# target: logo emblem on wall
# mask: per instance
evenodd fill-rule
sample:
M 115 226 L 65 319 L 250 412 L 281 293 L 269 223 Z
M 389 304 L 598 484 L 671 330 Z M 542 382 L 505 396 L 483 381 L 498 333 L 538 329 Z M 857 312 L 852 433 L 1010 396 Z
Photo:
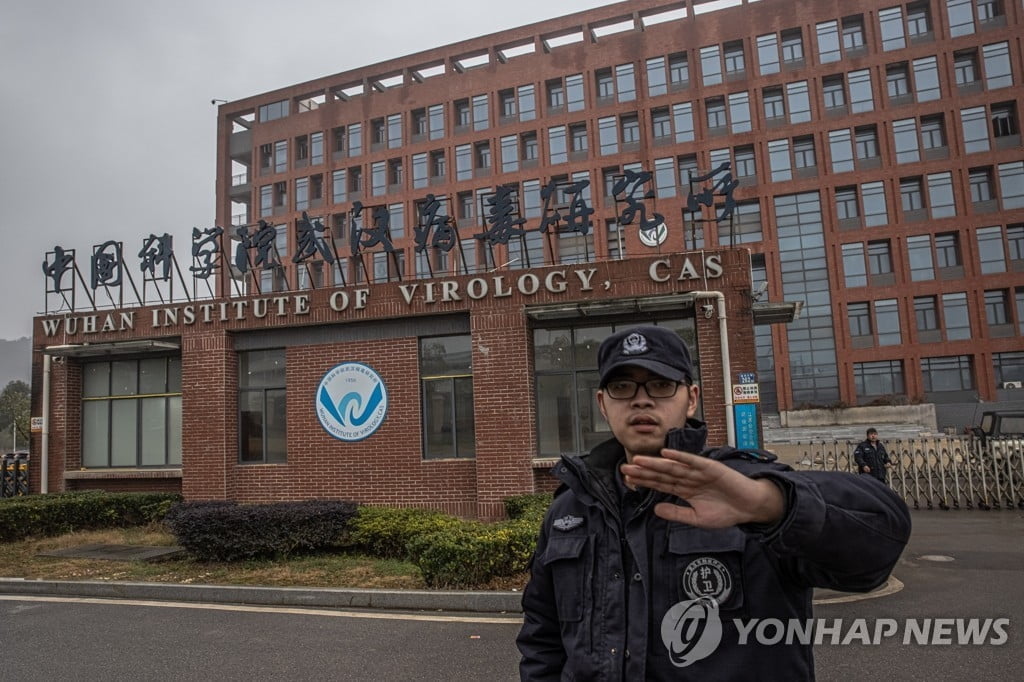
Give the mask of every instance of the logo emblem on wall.
M 654 248 L 665 242 L 668 232 L 667 227 L 663 221 L 656 226 L 649 229 L 639 229 L 639 235 L 640 241 L 646 246 Z
M 335 366 L 324 375 L 318 386 L 315 404 L 317 416 L 324 429 L 335 438 L 345 441 L 360 441 L 372 435 L 385 420 L 388 404 L 387 390 L 381 377 L 373 368 L 357 362 L 347 362 Z

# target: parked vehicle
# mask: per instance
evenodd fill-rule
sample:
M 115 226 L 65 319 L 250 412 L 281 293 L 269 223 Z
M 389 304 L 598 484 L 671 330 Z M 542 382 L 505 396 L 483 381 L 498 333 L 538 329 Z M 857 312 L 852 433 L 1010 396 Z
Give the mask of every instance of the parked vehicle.
M 981 440 L 983 445 L 991 438 L 1024 438 L 1024 411 L 987 411 L 982 413 L 980 424 L 968 428 L 968 433 L 972 436 Z

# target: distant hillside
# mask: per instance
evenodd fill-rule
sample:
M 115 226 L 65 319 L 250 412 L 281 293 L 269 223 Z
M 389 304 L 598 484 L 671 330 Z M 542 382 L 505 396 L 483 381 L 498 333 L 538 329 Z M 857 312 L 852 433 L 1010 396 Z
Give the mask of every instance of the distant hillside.
M 31 340 L 27 337 L 14 340 L 0 340 L 0 390 L 13 380 L 21 380 L 31 384 Z

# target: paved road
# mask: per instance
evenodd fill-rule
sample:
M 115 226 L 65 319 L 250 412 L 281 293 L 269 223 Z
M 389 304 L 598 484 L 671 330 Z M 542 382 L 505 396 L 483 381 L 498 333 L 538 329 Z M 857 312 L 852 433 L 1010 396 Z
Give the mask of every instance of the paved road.
M 289 609 L 202 603 L 136 603 L 22 595 L 0 596 L 0 646 L 4 652 L 0 678 L 16 680 L 88 679 L 121 680 L 267 679 L 514 680 L 517 655 L 513 643 L 520 619 L 514 614 L 409 613 L 298 607 Z M 892 620 L 897 633 L 880 644 L 823 644 L 815 647 L 818 678 L 825 681 L 930 680 L 1017 680 L 1024 677 L 1024 634 L 1024 515 L 1018 512 L 916 511 L 913 538 L 895 572 L 904 589 L 884 596 L 845 602 L 843 595 L 819 594 L 831 602 L 817 605 L 816 618 L 832 624 L 841 618 L 840 637 L 850 635 L 856 619 L 863 619 L 869 631 Z M 1009 619 L 1005 645 L 904 644 L 910 619 L 923 626 L 928 618 Z M 956 621 L 949 626 L 955 640 Z

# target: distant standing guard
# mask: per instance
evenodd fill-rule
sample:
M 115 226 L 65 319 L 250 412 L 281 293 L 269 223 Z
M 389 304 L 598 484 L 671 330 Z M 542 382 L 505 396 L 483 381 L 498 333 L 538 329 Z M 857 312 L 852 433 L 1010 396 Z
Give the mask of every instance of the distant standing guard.
M 886 467 L 890 462 L 889 456 L 884 446 L 878 439 L 878 434 L 876 428 L 867 428 L 866 439 L 859 444 L 854 452 L 854 458 L 858 468 L 858 473 L 872 475 L 883 483 L 887 483 L 887 472 Z

